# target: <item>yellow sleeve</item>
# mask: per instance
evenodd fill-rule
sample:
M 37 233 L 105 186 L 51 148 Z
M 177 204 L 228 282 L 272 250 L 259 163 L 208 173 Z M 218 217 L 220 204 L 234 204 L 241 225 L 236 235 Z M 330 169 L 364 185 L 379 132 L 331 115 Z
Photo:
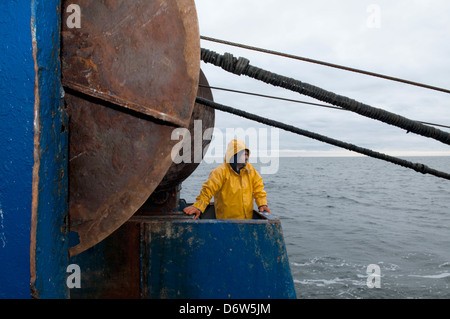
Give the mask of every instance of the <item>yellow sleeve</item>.
M 263 180 L 259 173 L 255 170 L 252 178 L 253 186 L 253 197 L 258 208 L 259 207 L 263 205 L 267 205 L 267 194 L 264 188 Z
M 220 168 L 216 168 L 211 172 L 207 181 L 203 183 L 199 196 L 197 196 L 196 201 L 193 206 L 199 209 L 203 213 L 206 208 L 209 204 L 212 198 L 216 193 L 222 187 L 223 181 L 223 172 Z

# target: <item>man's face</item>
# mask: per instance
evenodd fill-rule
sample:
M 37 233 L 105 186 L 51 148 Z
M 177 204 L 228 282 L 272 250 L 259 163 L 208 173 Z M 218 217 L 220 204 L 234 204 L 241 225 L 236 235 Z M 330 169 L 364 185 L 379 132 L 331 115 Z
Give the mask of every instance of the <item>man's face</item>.
M 238 164 L 246 164 L 248 162 L 249 156 L 249 151 L 247 150 L 244 151 L 246 152 L 240 152 L 240 154 L 238 154 L 238 160 L 237 158 Z

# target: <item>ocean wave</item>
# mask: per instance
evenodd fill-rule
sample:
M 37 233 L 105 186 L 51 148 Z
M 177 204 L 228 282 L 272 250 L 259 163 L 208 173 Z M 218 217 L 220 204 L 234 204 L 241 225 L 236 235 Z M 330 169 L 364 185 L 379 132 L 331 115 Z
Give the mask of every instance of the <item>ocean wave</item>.
M 296 283 L 304 285 L 313 285 L 318 286 L 320 287 L 334 284 L 341 283 L 344 281 L 343 279 L 335 278 L 330 280 L 324 279 L 304 279 L 302 280 L 294 279 L 294 283 Z
M 450 244 L 450 190 L 448 181 L 420 175 L 398 167 L 364 157 L 352 158 L 280 158 L 279 173 L 264 177 L 269 204 L 281 221 L 296 291 L 299 298 L 428 298 L 444 297 L 450 298 L 448 287 L 450 283 L 450 250 L 446 249 Z M 181 198 L 193 201 L 214 165 L 200 165 L 192 176 L 183 183 Z M 365 289 L 368 274 L 366 270 L 369 264 L 379 264 L 382 289 Z M 432 157 L 423 159 L 425 164 L 450 172 L 450 157 Z
M 304 279 L 302 280 L 294 279 L 294 283 L 305 285 L 313 285 L 319 287 L 323 287 L 338 284 L 348 286 L 346 285 L 359 286 L 364 286 L 366 285 L 366 281 L 361 280 L 345 279 L 339 278 L 337 277 L 333 279 Z
M 409 275 L 409 277 L 413 277 L 426 278 L 436 279 L 440 279 L 448 277 L 450 277 L 450 273 L 441 273 L 443 274 L 429 275 Z

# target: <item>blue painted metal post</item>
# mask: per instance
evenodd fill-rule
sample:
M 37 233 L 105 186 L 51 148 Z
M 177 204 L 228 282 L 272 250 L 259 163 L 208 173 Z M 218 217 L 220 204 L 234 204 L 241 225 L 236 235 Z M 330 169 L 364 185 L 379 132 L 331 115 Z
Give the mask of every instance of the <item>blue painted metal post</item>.
M 33 0 L 32 5 L 32 37 L 36 79 L 35 84 L 34 161 L 33 184 L 33 194 L 30 255 L 32 293 L 35 298 L 64 298 L 68 296 L 68 288 L 66 284 L 66 269 L 68 265 L 68 242 L 67 238 L 68 220 L 68 122 L 61 94 L 60 37 L 61 5 L 60 0 Z
M 25 0 L 21 1 L 0 1 L 0 120 L 0 298 L 30 298 L 30 281 L 34 296 L 44 298 L 67 297 L 67 288 L 65 284 L 67 257 L 66 225 L 67 221 L 67 122 L 60 95 L 59 41 L 60 37 L 60 0 Z
M 26 298 L 30 296 L 30 259 L 29 255 L 32 191 L 33 147 L 34 83 L 34 67 L 30 25 L 31 17 L 30 1 L 0 1 L 0 138 L 0 298 Z

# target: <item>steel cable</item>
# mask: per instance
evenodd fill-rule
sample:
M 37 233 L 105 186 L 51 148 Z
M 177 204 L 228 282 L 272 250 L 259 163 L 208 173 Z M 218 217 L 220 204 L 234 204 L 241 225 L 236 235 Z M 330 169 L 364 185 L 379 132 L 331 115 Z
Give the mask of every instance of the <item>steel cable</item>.
M 408 132 L 412 132 L 427 137 L 437 140 L 450 146 L 450 134 L 436 128 L 424 125 L 418 122 L 382 109 L 373 107 L 354 100 L 347 97 L 330 92 L 318 87 L 287 77 L 270 72 L 254 66 L 250 65 L 248 59 L 241 57 L 237 59 L 232 54 L 228 53 L 221 55 L 216 52 L 201 48 L 201 59 L 206 63 L 210 63 L 220 67 L 227 71 L 238 75 L 242 74 L 269 84 L 287 89 L 342 108 L 373 119 L 404 129 Z
M 218 103 L 200 97 L 196 97 L 196 102 L 214 109 L 232 114 L 267 125 L 275 127 L 300 135 L 326 143 L 371 157 L 386 161 L 407 168 L 412 169 L 423 174 L 428 174 L 445 179 L 450 180 L 450 174 L 436 170 L 420 163 L 415 163 L 402 159 L 381 153 L 365 148 L 361 147 L 312 132 L 283 123 L 259 116 L 251 113 Z
M 299 60 L 306 62 L 312 63 L 343 70 L 362 74 L 385 79 L 402 83 L 429 89 L 446 93 L 450 93 L 450 90 L 443 88 L 438 87 L 416 82 L 395 77 L 358 69 L 344 66 L 327 62 L 312 59 L 298 56 L 294 55 L 266 49 L 256 47 L 238 43 L 227 41 L 205 36 L 199 37 L 204 40 L 228 45 L 246 49 L 265 53 L 289 58 Z
M 238 90 L 225 88 L 220 87 L 210 86 L 199 84 L 199 87 L 209 88 L 210 89 L 242 94 L 254 96 L 265 98 L 297 103 L 309 105 L 332 109 L 342 111 L 349 111 L 340 107 L 323 104 L 313 103 L 305 101 L 298 100 L 280 97 L 250 92 Z M 428 122 L 420 121 L 416 121 L 426 125 L 436 126 L 450 129 L 450 126 L 446 125 Z

